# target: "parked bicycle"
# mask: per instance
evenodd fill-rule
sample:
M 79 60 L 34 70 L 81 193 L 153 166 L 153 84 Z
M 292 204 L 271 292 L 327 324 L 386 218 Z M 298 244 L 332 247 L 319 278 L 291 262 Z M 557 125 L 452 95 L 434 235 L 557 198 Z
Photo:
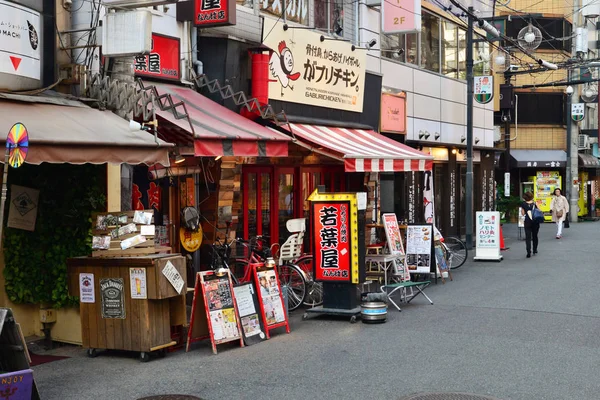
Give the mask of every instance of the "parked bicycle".
M 450 269 L 457 269 L 463 265 L 467 261 L 468 251 L 466 245 L 459 237 L 453 236 L 443 237 L 440 232 L 436 229 L 436 234 L 440 237 L 439 241 L 443 249 L 444 249 L 446 261 Z
M 306 294 L 306 283 L 305 274 L 298 266 L 288 263 L 282 265 L 276 266 L 271 256 L 270 249 L 267 243 L 267 238 L 261 236 L 257 236 L 248 241 L 238 238 L 227 241 L 230 225 L 228 223 L 224 240 L 218 239 L 212 246 L 213 254 L 211 262 L 211 268 L 217 272 L 220 268 L 226 268 L 231 272 L 232 279 L 235 285 L 252 282 L 252 269 L 251 265 L 260 264 L 272 264 L 277 270 L 282 289 L 286 291 L 288 302 L 288 310 L 292 311 L 298 308 L 304 301 Z M 240 258 L 231 258 L 232 246 L 233 242 L 244 247 L 246 255 Z

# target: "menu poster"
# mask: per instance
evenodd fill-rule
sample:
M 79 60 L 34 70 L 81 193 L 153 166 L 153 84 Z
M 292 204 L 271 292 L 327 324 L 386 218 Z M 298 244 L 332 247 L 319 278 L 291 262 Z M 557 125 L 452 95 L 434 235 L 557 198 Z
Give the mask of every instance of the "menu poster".
M 228 277 L 224 277 L 216 279 L 204 281 L 204 285 L 205 295 L 210 311 L 213 311 L 233 307 L 233 302 Z
M 399 227 L 397 220 L 396 215 L 392 213 L 383 214 L 383 219 L 388 246 L 392 255 L 404 255 L 404 249 L 403 244 L 401 239 L 401 235 Z
M 432 264 L 433 236 L 433 225 L 409 225 L 407 228 L 406 251 L 406 263 L 410 273 L 421 273 L 426 274 L 430 273 Z
M 278 324 L 286 321 L 285 313 L 277 279 L 274 269 L 257 272 L 257 275 L 260 288 L 260 294 L 264 311 L 265 318 L 266 318 L 265 322 L 268 326 Z
M 240 337 L 240 333 L 238 329 L 238 323 L 235 311 L 233 298 L 229 276 L 208 278 L 204 282 L 204 293 L 205 301 L 208 307 L 213 336 L 215 341 L 229 341 Z
M 251 283 L 235 286 L 234 291 L 238 313 L 241 322 L 242 332 L 245 344 L 250 345 L 254 344 L 266 339 L 262 322 L 258 313 L 259 307 L 257 295 L 254 285 Z

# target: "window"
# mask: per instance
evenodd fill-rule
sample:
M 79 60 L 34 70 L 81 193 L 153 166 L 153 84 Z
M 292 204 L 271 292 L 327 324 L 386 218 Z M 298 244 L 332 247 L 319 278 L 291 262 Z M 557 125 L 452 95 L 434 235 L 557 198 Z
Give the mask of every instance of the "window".
M 562 92 L 548 93 L 541 93 L 516 93 L 519 97 L 518 106 L 518 123 L 529 124 L 563 124 L 566 112 L 564 108 L 564 96 Z M 512 111 L 511 115 L 516 115 Z
M 418 43 L 418 36 L 415 32 L 414 34 L 406 34 L 406 46 L 405 50 L 407 62 L 413 64 L 418 65 L 419 55 L 420 50 Z
M 423 11 L 422 18 L 421 43 L 421 66 L 428 70 L 440 73 L 440 20 L 437 16 Z
M 458 66 L 459 68 L 458 58 L 459 54 L 458 49 L 458 31 L 457 26 L 450 22 L 444 21 L 442 23 L 442 69 L 441 73 L 449 77 L 456 78 L 458 77 Z
M 308 14 L 309 0 L 285 0 L 287 11 L 287 20 L 293 22 L 299 23 L 304 25 L 308 25 Z M 261 11 L 275 16 L 280 17 L 282 13 L 282 0 L 259 0 L 260 7 Z
M 315 28 L 330 34 L 343 35 L 344 0 L 314 0 L 314 14 Z
M 571 40 L 566 40 L 552 39 L 555 38 L 562 38 L 569 37 L 572 32 L 572 24 L 563 18 L 540 18 L 532 19 L 532 26 L 539 28 L 543 36 L 543 40 L 538 49 L 551 50 L 562 50 L 571 51 Z M 528 26 L 529 22 L 528 18 L 513 17 L 511 22 L 506 24 L 506 35 L 509 37 L 517 38 L 519 31 Z
M 410 34 L 398 34 L 382 35 L 382 55 L 383 57 L 413 64 L 418 64 L 418 37 L 416 33 Z M 399 50 L 404 50 L 400 52 Z
M 462 29 L 459 29 L 458 32 L 458 78 L 466 81 L 466 31 Z

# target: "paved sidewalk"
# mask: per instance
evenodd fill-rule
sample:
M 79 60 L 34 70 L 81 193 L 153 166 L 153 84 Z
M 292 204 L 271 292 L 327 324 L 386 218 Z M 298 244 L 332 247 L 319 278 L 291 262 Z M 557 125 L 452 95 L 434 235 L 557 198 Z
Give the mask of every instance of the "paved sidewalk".
M 430 287 L 428 292 L 435 306 L 418 297 L 400 313 L 390 310 L 388 323 L 380 325 L 350 324 L 342 320 L 320 319 L 301 320 L 301 313 L 292 314 L 292 334 L 278 333 L 269 341 L 242 349 L 235 346 L 222 346 L 218 355 L 213 355 L 208 344 L 200 344 L 190 353 L 180 352 L 143 364 L 129 355 L 111 354 L 88 360 L 83 349 L 71 350 L 72 358 L 35 367 L 34 374 L 43 399 L 135 399 L 146 396 L 170 393 L 191 394 L 208 400 L 235 399 L 362 399 L 397 399 L 415 392 L 465 392 L 493 396 L 503 400 L 572 399 L 599 399 L 598 363 L 600 359 L 600 298 L 599 293 L 600 223 L 573 223 L 561 240 L 554 239 L 554 224 L 544 224 L 540 232 L 539 255 L 526 260 L 524 242 L 517 240 L 516 226 L 504 225 L 507 250 L 503 252 L 505 260 L 499 263 L 469 263 L 454 272 L 455 281 Z

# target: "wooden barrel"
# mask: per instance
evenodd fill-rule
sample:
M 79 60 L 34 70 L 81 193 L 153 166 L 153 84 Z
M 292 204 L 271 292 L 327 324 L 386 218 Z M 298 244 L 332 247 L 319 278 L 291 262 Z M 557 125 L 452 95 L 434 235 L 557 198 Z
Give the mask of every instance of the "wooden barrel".
M 363 323 L 382 323 L 386 322 L 387 318 L 387 304 L 383 302 L 375 301 L 368 301 L 361 304 L 361 318 Z

